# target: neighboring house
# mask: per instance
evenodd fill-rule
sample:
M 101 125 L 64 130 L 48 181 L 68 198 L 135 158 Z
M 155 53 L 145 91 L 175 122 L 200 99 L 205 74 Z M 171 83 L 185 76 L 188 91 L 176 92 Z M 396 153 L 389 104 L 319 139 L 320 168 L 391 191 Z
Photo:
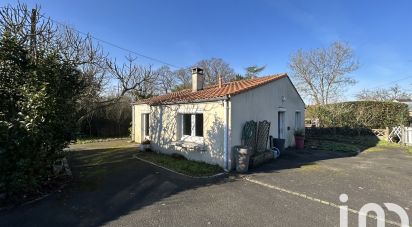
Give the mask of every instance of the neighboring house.
M 407 104 L 409 112 L 409 116 L 412 116 L 412 99 L 397 99 L 395 100 L 394 101 L 394 102 L 398 102 Z
M 141 142 L 146 139 L 151 140 L 151 146 L 153 150 L 164 153 L 179 153 L 190 159 L 222 166 L 226 170 L 234 169 L 234 147 L 241 144 L 241 134 L 245 122 L 253 120 L 257 122 L 265 120 L 271 122 L 270 133 L 273 137 L 286 139 L 285 146 L 294 146 L 294 130 L 304 127 L 304 116 L 305 104 L 287 75 L 283 74 L 224 83 L 219 80 L 219 84 L 203 88 L 203 70 L 195 67 L 192 71 L 192 88 L 143 100 L 133 105 L 133 125 L 132 136 L 135 142 Z

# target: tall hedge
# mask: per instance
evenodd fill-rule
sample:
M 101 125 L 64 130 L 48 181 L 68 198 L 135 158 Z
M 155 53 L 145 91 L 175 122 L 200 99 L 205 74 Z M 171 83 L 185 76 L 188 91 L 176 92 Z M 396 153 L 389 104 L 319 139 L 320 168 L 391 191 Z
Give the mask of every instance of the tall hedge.
M 63 149 L 68 143 L 70 139 L 70 133 L 74 131 L 76 126 L 75 108 L 79 95 L 82 91 L 81 74 L 69 63 L 65 63 L 55 53 L 37 53 L 36 59 L 15 39 L 6 34 L 0 40 L 0 174 L 0 194 L 5 192 L 10 196 L 14 196 L 32 192 L 37 190 L 53 176 L 52 165 L 60 156 Z
M 306 118 L 314 119 L 318 117 L 319 121 L 320 127 L 338 127 L 361 128 L 382 128 L 403 125 L 407 125 L 409 116 L 408 107 L 406 104 L 396 102 L 366 101 L 357 101 L 353 102 L 346 102 L 319 106 L 317 105 L 307 107 L 306 114 L 307 112 Z

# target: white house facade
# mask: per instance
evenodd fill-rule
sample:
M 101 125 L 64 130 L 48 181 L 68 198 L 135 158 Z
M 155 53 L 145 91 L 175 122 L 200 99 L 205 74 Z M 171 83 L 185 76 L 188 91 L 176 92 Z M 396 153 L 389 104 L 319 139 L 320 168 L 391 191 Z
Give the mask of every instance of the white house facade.
M 215 85 L 203 88 L 203 70 L 195 67 L 192 71 L 192 89 L 167 94 L 140 101 L 140 102 L 133 104 L 133 118 L 132 137 L 135 142 L 141 142 L 145 140 L 151 140 L 151 149 L 165 154 L 180 153 L 189 159 L 219 165 L 226 170 L 234 169 L 234 147 L 241 144 L 242 129 L 245 123 L 252 120 L 257 122 L 266 120 L 271 123 L 269 134 L 275 138 L 281 138 L 286 140 L 285 147 L 294 146 L 294 131 L 304 127 L 304 116 L 305 104 L 286 74 L 280 74 L 271 76 L 248 79 Z

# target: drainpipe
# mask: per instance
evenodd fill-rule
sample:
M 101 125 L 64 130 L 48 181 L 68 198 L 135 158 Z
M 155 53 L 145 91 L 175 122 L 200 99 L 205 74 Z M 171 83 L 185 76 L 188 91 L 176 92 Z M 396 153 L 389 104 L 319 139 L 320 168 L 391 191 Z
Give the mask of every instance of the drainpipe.
M 230 109 L 229 104 L 229 98 L 227 95 L 225 100 L 224 98 L 224 110 L 225 114 L 224 119 L 224 149 L 223 147 L 224 155 L 224 169 L 225 171 L 229 171 L 228 161 L 229 161 L 228 141 L 229 121 L 229 113 Z
M 132 133 L 131 138 L 132 136 L 131 140 L 134 141 L 135 141 L 135 106 L 136 105 L 132 104 L 132 130 L 131 135 Z

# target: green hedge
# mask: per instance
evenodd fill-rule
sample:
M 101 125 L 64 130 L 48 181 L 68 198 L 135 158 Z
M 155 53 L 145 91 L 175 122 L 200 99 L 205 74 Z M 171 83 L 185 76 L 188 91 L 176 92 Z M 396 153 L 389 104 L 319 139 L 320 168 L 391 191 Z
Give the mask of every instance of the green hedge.
M 366 101 L 358 101 L 354 102 L 347 102 L 325 105 L 321 106 L 317 105 L 307 107 L 306 114 L 306 118 L 314 119 L 318 118 L 319 120 L 320 127 L 338 127 L 361 128 L 380 128 L 391 127 L 401 125 L 406 125 L 408 122 L 409 114 L 407 105 L 402 103 L 394 102 Z
M 5 192 L 9 198 L 18 198 L 28 194 L 37 193 L 54 177 L 53 168 L 53 163 L 61 157 L 63 148 L 69 144 L 71 134 L 76 128 L 76 106 L 79 96 L 83 91 L 83 85 L 80 72 L 69 63 L 62 61 L 60 57 L 53 52 L 49 53 L 38 52 L 34 59 L 17 40 L 6 33 L 0 40 L 0 174 L 0 194 Z

